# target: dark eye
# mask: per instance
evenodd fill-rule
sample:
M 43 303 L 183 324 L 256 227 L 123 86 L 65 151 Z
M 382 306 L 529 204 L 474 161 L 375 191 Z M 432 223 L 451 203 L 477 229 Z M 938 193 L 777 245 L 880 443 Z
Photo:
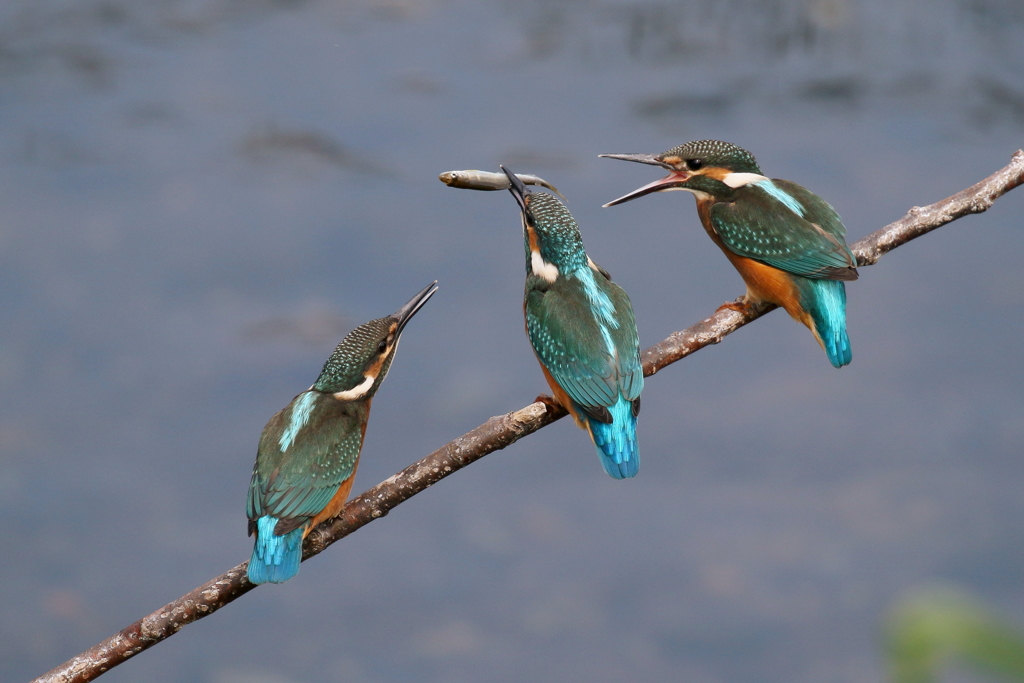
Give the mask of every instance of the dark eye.
M 685 162 L 687 169 L 691 171 L 696 171 L 701 169 L 704 165 L 703 161 L 699 159 L 687 159 Z
M 388 346 L 386 339 L 380 341 L 377 347 L 377 352 L 382 355 L 386 350 Z

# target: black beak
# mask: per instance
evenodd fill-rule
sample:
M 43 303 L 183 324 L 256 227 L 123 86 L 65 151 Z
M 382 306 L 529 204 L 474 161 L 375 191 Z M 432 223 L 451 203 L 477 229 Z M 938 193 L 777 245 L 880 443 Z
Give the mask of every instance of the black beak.
M 661 166 L 670 170 L 674 170 L 672 166 L 658 159 L 656 155 L 644 154 L 600 154 L 599 157 L 606 158 L 610 158 Z
M 396 338 L 400 335 L 404 327 L 408 322 L 433 295 L 438 289 L 436 280 L 415 295 L 412 299 L 403 306 L 390 317 L 398 320 L 396 332 L 394 333 Z
M 601 157 L 631 161 L 664 167 L 672 171 L 663 178 L 648 184 L 630 193 L 603 205 L 603 208 L 614 206 L 648 194 L 680 186 L 690 178 L 689 174 L 684 171 L 679 171 L 654 155 L 644 154 L 602 154 Z
M 524 183 L 518 177 L 503 166 L 499 166 L 509 179 L 511 184 L 509 190 L 516 200 L 523 212 L 526 213 L 527 209 L 525 201 L 525 197 L 527 193 L 527 189 Z

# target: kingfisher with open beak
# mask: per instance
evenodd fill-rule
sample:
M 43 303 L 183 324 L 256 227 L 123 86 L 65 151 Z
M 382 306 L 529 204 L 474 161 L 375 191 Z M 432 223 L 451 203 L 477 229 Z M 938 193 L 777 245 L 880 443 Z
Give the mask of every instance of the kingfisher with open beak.
M 698 215 L 705 230 L 741 275 L 747 288 L 744 304 L 724 304 L 739 311 L 744 305 L 763 301 L 782 306 L 794 319 L 808 326 L 834 366 L 838 368 L 850 363 L 852 356 L 846 325 L 846 297 L 844 281 L 857 280 L 856 259 L 844 240 L 845 228 L 835 210 L 821 198 L 793 182 L 764 177 L 753 155 L 734 144 L 713 140 L 696 140 L 657 155 L 635 154 L 604 154 L 599 156 L 662 166 L 669 174 L 605 205 L 614 206 L 654 192 L 681 190 L 695 194 Z

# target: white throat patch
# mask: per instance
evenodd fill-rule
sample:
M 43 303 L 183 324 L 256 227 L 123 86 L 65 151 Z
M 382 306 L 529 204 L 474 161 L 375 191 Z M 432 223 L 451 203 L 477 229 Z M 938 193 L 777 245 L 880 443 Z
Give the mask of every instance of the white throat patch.
M 372 375 L 364 375 L 364 381 L 355 387 L 346 391 L 336 392 L 332 395 L 339 400 L 353 400 L 364 396 L 372 386 L 376 378 Z
M 558 268 L 553 264 L 545 262 L 539 251 L 533 250 L 531 253 L 531 267 L 534 275 L 540 277 L 549 283 L 555 283 L 559 274 Z

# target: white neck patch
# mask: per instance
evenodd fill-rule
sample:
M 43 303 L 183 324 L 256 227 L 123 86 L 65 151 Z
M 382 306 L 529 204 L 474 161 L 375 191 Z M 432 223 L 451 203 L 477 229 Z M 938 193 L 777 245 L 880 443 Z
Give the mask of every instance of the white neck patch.
M 339 400 L 353 400 L 364 396 L 372 386 L 376 378 L 372 375 L 368 374 L 364 376 L 364 381 L 355 387 L 346 391 L 336 392 L 332 395 Z
M 540 277 L 549 283 L 553 283 L 557 280 L 559 273 L 558 268 L 553 264 L 546 262 L 538 250 L 531 250 L 531 267 L 534 275 Z
M 767 180 L 767 177 L 759 174 L 751 173 L 728 173 L 721 181 L 731 188 L 739 188 L 754 183 L 758 183 Z

